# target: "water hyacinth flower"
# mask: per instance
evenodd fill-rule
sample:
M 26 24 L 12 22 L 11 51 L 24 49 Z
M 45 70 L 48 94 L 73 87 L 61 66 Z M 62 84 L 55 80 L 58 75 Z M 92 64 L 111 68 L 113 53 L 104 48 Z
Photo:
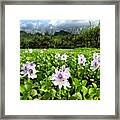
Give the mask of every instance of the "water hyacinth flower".
M 61 60 L 65 60 L 66 62 L 67 56 L 65 53 L 61 56 Z
M 61 89 L 63 85 L 64 88 L 69 87 L 70 87 L 70 84 L 68 80 L 70 76 L 69 68 L 65 68 L 65 66 L 64 66 L 60 69 L 56 68 L 58 69 L 56 69 L 54 74 L 52 75 L 51 79 L 54 85 L 57 86 L 58 84 L 59 89 Z
M 69 68 L 67 66 L 66 68 L 64 64 L 61 68 L 63 72 L 64 71 L 67 75 L 69 79 L 70 75 Z
M 98 53 L 93 53 L 93 59 L 100 59 L 100 54 Z
M 32 62 L 26 62 L 26 64 L 23 64 L 22 68 L 20 69 L 22 70 L 21 73 L 22 75 L 23 73 L 23 77 L 24 76 L 28 75 L 28 78 L 33 78 L 31 79 L 37 78 L 36 72 L 37 72 L 35 68 L 37 66 Z
M 100 67 L 100 54 L 96 53 L 94 53 L 93 56 L 93 61 L 91 63 L 91 69 L 94 70 L 95 70 Z
M 40 53 L 43 53 L 43 50 L 40 50 Z
M 60 54 L 56 53 L 55 56 L 56 59 L 60 57 Z
M 95 69 L 99 68 L 99 64 L 97 59 L 94 59 L 91 63 L 91 69 L 93 70 L 97 70 Z
M 29 49 L 29 53 L 32 53 L 34 51 L 31 49 Z
M 25 53 L 28 53 L 28 50 L 25 50 Z
M 23 64 L 21 68 L 22 71 L 20 73 L 24 75 L 25 77 L 28 73 L 28 68 L 27 67 L 29 63 L 30 62 L 26 62 L 26 64 Z
M 79 54 L 81 55 L 78 55 L 78 64 L 80 64 L 85 65 L 86 59 L 83 54 Z
M 35 66 L 36 66 L 34 63 L 30 63 L 28 67 L 28 78 L 33 78 L 31 79 L 37 78 Z
M 44 48 L 43 50 L 46 51 L 48 49 Z

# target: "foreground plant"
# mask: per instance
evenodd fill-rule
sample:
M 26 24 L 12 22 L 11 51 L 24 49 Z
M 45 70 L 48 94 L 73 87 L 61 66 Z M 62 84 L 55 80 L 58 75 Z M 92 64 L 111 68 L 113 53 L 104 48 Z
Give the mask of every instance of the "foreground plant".
M 56 68 L 58 69 L 56 69 L 54 74 L 52 75 L 51 79 L 54 85 L 57 86 L 58 84 L 59 89 L 61 89 L 63 85 L 64 88 L 69 87 L 70 87 L 70 84 L 68 80 L 70 77 L 70 75 L 69 68 L 65 68 L 65 66 L 62 66 L 61 69 Z
M 27 75 L 28 75 L 28 78 L 33 78 L 31 79 L 37 78 L 36 72 L 37 72 L 35 68 L 37 66 L 32 62 L 26 62 L 26 64 L 23 64 L 22 68 L 21 66 L 21 73 L 23 76 L 23 77 Z
M 34 49 L 32 53 L 33 54 L 29 54 L 29 49 L 21 50 L 20 62 L 22 67 L 21 69 L 20 84 L 20 92 L 21 100 L 37 100 L 35 99 L 44 100 L 99 100 L 100 98 L 100 55 L 99 50 L 95 49 L 90 49 L 86 48 L 82 49 L 78 49 L 72 50 L 67 49 L 63 49 L 59 50 L 55 49 L 50 49 L 46 51 L 42 49 Z M 66 52 L 67 57 L 67 61 L 61 60 L 61 56 L 65 54 Z M 24 52 L 27 51 L 27 54 Z M 25 61 L 29 61 L 30 62 L 25 62 Z M 32 76 L 31 72 L 32 74 L 33 72 L 33 77 Z M 33 78 L 33 80 L 29 80 L 32 79 Z M 30 79 L 27 78 L 29 77 Z

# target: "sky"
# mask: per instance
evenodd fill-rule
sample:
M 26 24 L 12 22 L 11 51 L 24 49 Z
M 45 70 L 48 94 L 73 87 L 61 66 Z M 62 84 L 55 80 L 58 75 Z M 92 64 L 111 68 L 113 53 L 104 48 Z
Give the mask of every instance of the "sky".
M 72 22 L 76 22 L 80 23 L 78 22 L 82 23 L 86 23 L 90 21 L 88 20 L 20 20 L 20 23 L 21 25 L 31 23 L 32 24 L 36 23 L 40 25 L 41 24 L 50 24 L 55 25 L 69 22 L 74 23 Z
M 27 25 L 28 24 L 39 25 L 44 24 L 42 25 L 46 25 L 50 24 L 54 26 L 67 23 L 73 23 L 71 24 L 75 23 L 88 24 L 89 24 L 89 21 L 92 21 L 98 23 L 99 20 L 20 20 L 20 25 L 23 26 Z

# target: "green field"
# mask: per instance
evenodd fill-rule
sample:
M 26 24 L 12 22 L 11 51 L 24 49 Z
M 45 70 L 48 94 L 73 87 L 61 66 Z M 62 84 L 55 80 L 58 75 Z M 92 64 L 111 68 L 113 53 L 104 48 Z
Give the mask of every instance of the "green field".
M 32 67 L 32 73 L 30 69 L 29 69 L 31 73 L 29 73 L 24 70 L 26 74 L 20 74 L 20 99 L 23 100 L 31 100 L 35 99 L 44 100 L 99 100 L 100 98 L 100 67 L 95 64 L 96 68 L 92 69 L 91 63 L 94 59 L 93 58 L 94 53 L 100 53 L 100 49 L 92 48 L 77 48 L 75 49 L 31 49 L 33 50 L 25 49 L 21 49 L 20 54 L 20 68 L 21 68 L 28 62 L 27 65 L 29 65 L 32 61 L 32 66 L 33 64 L 36 66 Z M 57 75 L 57 72 L 62 74 L 65 75 L 65 78 L 62 82 L 64 81 L 64 83 L 60 83 L 60 85 L 56 85 L 55 82 L 58 80 L 53 80 L 51 79 L 56 78 L 55 75 Z M 77 56 L 82 54 L 86 60 L 84 64 L 80 64 Z M 66 72 L 61 68 L 64 64 Z M 62 55 L 65 55 L 66 59 L 62 59 Z M 21 71 L 19 72 L 23 71 L 23 69 L 22 68 Z M 58 70 L 56 73 L 56 69 Z M 61 79 L 60 75 L 59 78 Z M 66 83 L 69 83 L 69 85 L 67 84 Z M 63 70 L 62 72 L 60 71 Z

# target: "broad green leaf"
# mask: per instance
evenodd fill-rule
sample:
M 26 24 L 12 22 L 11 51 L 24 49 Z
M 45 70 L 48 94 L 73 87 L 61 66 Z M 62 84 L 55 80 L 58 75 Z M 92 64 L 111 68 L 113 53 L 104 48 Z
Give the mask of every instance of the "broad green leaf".
M 31 94 L 33 97 L 37 95 L 37 90 L 33 89 L 32 88 Z
M 95 92 L 95 88 L 89 88 L 89 95 L 94 94 L 95 94 L 96 90 Z
M 93 88 L 97 88 L 97 85 L 94 83 L 91 84 L 95 87 Z
M 26 90 L 28 91 L 32 88 L 32 84 L 27 82 L 25 85 Z
M 81 90 L 83 93 L 84 98 L 85 96 L 88 92 L 88 89 L 84 86 L 82 86 L 82 90 Z
M 87 80 L 82 80 L 82 85 L 85 86 L 86 86 L 87 82 Z
M 74 81 L 76 86 L 80 86 L 80 81 L 76 78 L 74 78 Z
M 32 100 L 32 97 L 30 96 L 27 98 L 30 100 Z
M 73 100 L 74 99 L 82 100 L 82 95 L 78 92 L 73 95 L 72 96 Z
M 47 92 L 43 95 L 42 99 L 45 100 L 49 100 L 51 96 L 51 93 Z
M 20 85 L 20 92 L 22 93 L 26 92 L 24 91 L 26 90 L 24 85 Z
M 96 95 L 94 98 L 94 100 L 98 100 L 99 99 Z
M 54 98 L 56 94 L 56 90 L 54 89 L 50 90 L 52 91 L 51 95 L 52 93 L 52 100 Z
M 81 100 L 82 100 L 82 96 L 78 91 L 77 94 L 76 94 L 78 99 Z

